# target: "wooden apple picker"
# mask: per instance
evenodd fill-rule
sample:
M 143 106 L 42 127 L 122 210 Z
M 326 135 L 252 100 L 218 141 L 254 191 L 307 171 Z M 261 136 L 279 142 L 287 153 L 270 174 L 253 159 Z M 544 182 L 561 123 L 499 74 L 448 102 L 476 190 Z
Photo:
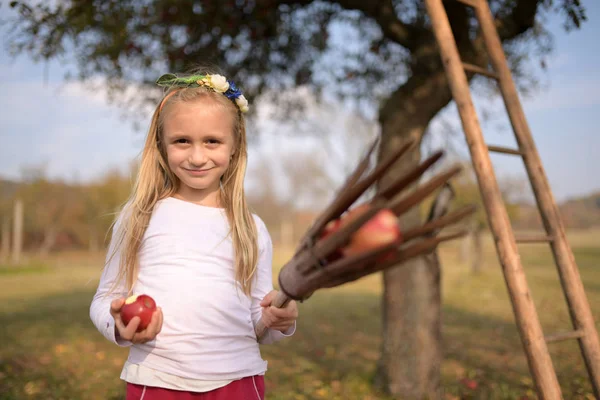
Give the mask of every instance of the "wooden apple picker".
M 423 175 L 425 171 L 441 158 L 443 152 L 438 152 L 404 176 L 400 177 L 382 189 L 369 201 L 349 209 L 353 204 L 367 189 L 380 180 L 389 169 L 414 143 L 408 143 L 374 168 L 371 173 L 365 174 L 372 153 L 376 146 L 376 140 L 363 159 L 341 188 L 333 201 L 317 219 L 305 234 L 291 260 L 283 266 L 279 274 L 280 291 L 272 303 L 276 307 L 284 307 L 291 299 L 302 301 L 311 296 L 316 289 L 335 287 L 396 265 L 412 258 L 431 251 L 441 242 L 457 238 L 466 234 L 467 230 L 438 237 L 437 233 L 444 227 L 457 222 L 475 212 L 475 207 L 470 205 L 441 216 L 417 227 L 401 232 L 397 218 L 419 203 L 461 171 L 461 167 L 457 165 L 438 175 L 405 196 L 398 196 L 405 189 Z M 267 330 L 261 319 L 255 327 L 257 338 L 261 338 Z

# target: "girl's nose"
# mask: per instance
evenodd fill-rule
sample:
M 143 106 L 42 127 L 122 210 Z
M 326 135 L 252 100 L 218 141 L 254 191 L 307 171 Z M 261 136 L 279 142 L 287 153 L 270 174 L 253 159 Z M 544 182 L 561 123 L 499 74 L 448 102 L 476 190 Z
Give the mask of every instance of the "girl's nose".
M 192 165 L 200 167 L 201 166 L 207 162 L 208 160 L 205 150 L 200 146 L 194 146 L 194 147 L 190 155 L 189 161 Z

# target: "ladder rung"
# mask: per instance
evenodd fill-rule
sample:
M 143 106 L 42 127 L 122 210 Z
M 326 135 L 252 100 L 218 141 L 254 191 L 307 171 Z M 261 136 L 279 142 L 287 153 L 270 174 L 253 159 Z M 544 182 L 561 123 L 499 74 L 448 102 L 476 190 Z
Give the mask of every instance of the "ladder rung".
M 499 78 L 497 74 L 496 73 L 485 68 L 479 67 L 479 66 L 467 63 L 463 63 L 463 68 L 467 71 L 473 72 L 482 75 L 498 80 Z
M 457 0 L 457 1 L 466 5 L 474 8 L 478 7 L 478 0 Z
M 487 146 L 489 151 L 516 155 L 523 155 L 523 153 L 519 150 L 504 147 L 498 146 Z
M 546 336 L 545 339 L 546 343 L 561 341 L 571 339 L 576 339 L 580 338 L 584 336 L 584 334 L 583 330 L 576 330 L 574 331 L 558 333 Z
M 553 238 L 552 236 L 544 235 L 531 235 L 523 234 L 521 235 L 515 235 L 515 239 L 517 243 L 533 243 L 546 242 L 550 242 L 554 239 Z

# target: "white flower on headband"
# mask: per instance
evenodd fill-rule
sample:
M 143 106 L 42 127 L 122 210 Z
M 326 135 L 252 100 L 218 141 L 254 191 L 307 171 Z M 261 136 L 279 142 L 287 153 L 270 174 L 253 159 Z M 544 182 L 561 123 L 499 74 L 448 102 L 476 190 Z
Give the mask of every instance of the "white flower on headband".
M 244 95 L 240 95 L 239 97 L 235 98 L 235 101 L 238 106 L 242 112 L 247 112 L 249 108 L 248 106 L 248 102 Z
M 226 92 L 229 88 L 229 84 L 224 76 L 216 74 L 214 75 L 210 75 L 210 79 L 211 87 L 217 92 L 222 93 Z

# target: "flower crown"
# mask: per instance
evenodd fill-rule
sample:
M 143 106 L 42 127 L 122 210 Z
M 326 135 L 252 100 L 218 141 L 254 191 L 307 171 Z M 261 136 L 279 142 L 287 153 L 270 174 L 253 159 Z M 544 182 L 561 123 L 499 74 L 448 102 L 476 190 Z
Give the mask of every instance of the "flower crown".
M 232 82 L 227 80 L 224 76 L 216 74 L 195 75 L 184 77 L 177 77 L 176 75 L 168 73 L 161 76 L 156 82 L 157 86 L 186 88 L 189 87 L 198 87 L 202 86 L 207 87 L 218 93 L 222 93 L 237 105 L 241 112 L 246 113 L 249 109 L 248 102 L 238 87 Z

